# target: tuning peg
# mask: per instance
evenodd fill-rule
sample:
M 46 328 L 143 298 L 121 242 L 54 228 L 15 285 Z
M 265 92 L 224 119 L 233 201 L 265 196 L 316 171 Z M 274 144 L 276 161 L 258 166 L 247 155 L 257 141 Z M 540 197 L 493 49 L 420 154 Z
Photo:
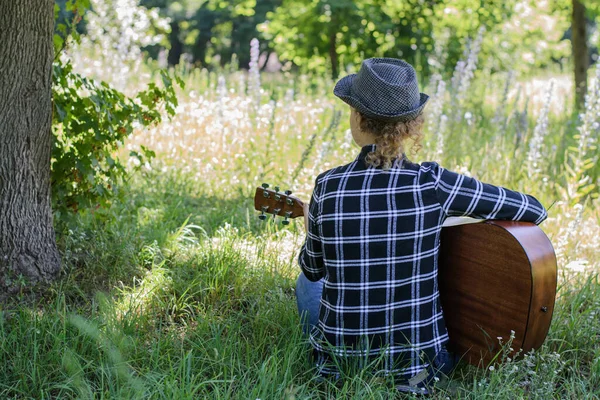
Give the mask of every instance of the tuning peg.
M 294 205 L 294 201 L 290 198 L 288 197 L 286 200 L 286 204 L 290 205 L 288 206 L 292 206 Z M 292 191 L 290 190 L 286 190 L 285 193 L 286 196 L 290 196 L 292 193 Z
M 279 192 L 280 189 L 279 186 L 275 186 L 274 189 L 275 192 Z
M 268 206 L 262 206 L 261 209 L 261 214 L 257 217 L 261 220 L 265 220 L 267 217 L 265 213 L 268 209 Z
M 269 188 L 269 184 L 267 183 L 262 183 L 262 185 L 261 185 L 264 189 L 268 189 Z
M 285 214 L 285 218 L 282 222 L 283 225 L 289 225 L 290 222 L 289 219 L 291 217 L 292 213 L 291 211 L 287 211 Z
M 279 213 L 282 210 L 278 208 L 275 208 L 273 211 L 273 219 L 275 219 L 275 218 Z

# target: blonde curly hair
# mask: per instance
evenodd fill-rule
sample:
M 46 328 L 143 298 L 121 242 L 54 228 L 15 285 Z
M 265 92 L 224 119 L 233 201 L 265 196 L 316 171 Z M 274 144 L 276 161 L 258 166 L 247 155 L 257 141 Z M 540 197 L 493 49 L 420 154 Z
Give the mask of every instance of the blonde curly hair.
M 365 116 L 357 110 L 360 118 L 360 129 L 364 132 L 371 134 L 376 138 L 376 146 L 375 150 L 367 154 L 365 161 L 369 166 L 376 167 L 380 167 L 385 170 L 390 169 L 395 159 L 402 156 L 405 152 L 405 144 L 407 139 L 412 140 L 413 144 L 411 148 L 411 153 L 415 154 L 421 149 L 422 145 L 424 117 L 422 113 L 412 120 L 406 121 L 386 121 L 373 119 Z

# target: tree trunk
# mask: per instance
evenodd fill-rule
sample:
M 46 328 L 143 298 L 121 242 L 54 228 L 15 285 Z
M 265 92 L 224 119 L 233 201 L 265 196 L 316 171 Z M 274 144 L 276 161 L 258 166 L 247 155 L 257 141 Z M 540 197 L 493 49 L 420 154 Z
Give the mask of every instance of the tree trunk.
M 53 46 L 54 0 L 12 0 L 0 2 L 0 256 L 0 299 L 14 291 L 24 282 L 35 283 L 47 281 L 55 278 L 60 269 L 60 257 L 57 249 L 51 209 L 50 170 L 50 160 L 53 138 L 51 130 L 52 107 L 51 98 L 51 77 L 54 52 Z
M 583 106 L 586 92 L 587 92 L 587 70 L 589 66 L 589 59 L 587 41 L 587 28 L 585 15 L 586 11 L 585 6 L 578 0 L 573 0 L 572 8 L 572 18 L 571 33 L 572 51 L 574 66 L 575 92 L 576 98 L 576 104 L 577 108 Z
M 180 27 L 178 21 L 174 21 L 170 23 L 171 31 L 169 35 L 169 40 L 171 47 L 169 51 L 167 60 L 169 65 L 172 66 L 179 64 L 181 56 L 183 52 L 183 44 L 179 38 L 180 32 Z
M 331 62 L 332 72 L 332 77 L 334 80 L 337 79 L 339 73 L 338 70 L 338 66 L 337 41 L 337 32 L 338 31 L 334 30 L 330 32 L 329 43 L 329 54 Z
M 196 25 L 198 27 L 199 31 L 194 48 L 192 50 L 194 54 L 194 62 L 199 61 L 204 68 L 207 65 L 206 58 L 207 49 L 208 49 L 212 35 L 212 30 L 215 25 L 218 16 L 217 12 L 208 9 L 210 2 L 204 2 L 198 11 L 195 17 Z

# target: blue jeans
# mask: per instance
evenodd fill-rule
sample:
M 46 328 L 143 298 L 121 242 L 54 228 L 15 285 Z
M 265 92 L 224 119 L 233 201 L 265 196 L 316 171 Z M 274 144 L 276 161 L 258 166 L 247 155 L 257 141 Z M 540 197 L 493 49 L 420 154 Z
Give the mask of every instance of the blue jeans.
M 296 295 L 298 311 L 301 318 L 304 333 L 308 334 L 312 328 L 317 325 L 319 316 L 319 309 L 323 288 L 323 281 L 322 279 L 316 282 L 309 281 L 303 273 L 301 273 L 296 284 Z
M 323 279 L 316 282 L 309 281 L 302 272 L 297 279 L 296 288 L 296 294 L 298 311 L 301 318 L 304 333 L 308 334 L 312 328 L 317 325 L 319 317 L 319 309 L 323 288 Z M 447 375 L 453 370 L 457 362 L 457 358 L 454 354 L 443 348 L 436 356 L 431 366 L 432 372 L 430 379 L 441 373 Z

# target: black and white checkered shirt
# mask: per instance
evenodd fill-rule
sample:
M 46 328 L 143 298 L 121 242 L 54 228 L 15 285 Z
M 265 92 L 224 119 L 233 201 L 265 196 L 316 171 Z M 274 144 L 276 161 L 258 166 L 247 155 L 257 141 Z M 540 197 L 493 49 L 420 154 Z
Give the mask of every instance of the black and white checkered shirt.
M 444 169 L 434 162 L 415 164 L 405 160 L 397 160 L 392 168 L 386 171 L 365 165 L 364 159 L 374 145 L 364 147 L 357 158 L 349 164 L 332 169 L 318 176 L 309 209 L 308 235 L 299 255 L 299 263 L 306 277 L 313 282 L 323 278 L 323 291 L 320 303 L 319 322 L 309 335 L 319 371 L 324 374 L 337 374 L 336 362 L 355 358 L 361 366 L 375 359 L 379 361 L 377 369 L 405 380 L 426 368 L 448 339 L 439 299 L 438 280 L 438 258 L 442 225 L 447 216 L 468 216 L 484 219 L 506 219 L 541 223 L 547 216 L 546 210 L 534 197 L 488 184 Z

